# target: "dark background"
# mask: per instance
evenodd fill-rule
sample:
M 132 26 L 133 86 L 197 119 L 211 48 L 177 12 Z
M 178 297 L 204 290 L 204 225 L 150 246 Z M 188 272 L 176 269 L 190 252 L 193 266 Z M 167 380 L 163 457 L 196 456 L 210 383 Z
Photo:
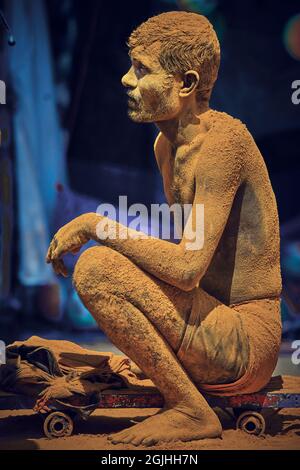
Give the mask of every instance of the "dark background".
M 71 105 L 64 117 L 64 125 L 70 129 L 71 137 L 68 152 L 68 160 L 73 187 L 83 192 L 98 196 L 106 192 L 97 185 L 97 167 L 100 162 L 152 171 L 157 171 L 152 149 L 155 129 L 148 125 L 132 123 L 127 117 L 125 96 L 119 81 L 129 66 L 126 41 L 132 29 L 150 16 L 165 11 L 179 8 L 176 2 L 147 1 L 137 2 L 108 2 L 96 0 L 74 0 L 67 18 L 59 14 L 63 1 L 47 0 L 54 53 L 57 62 L 62 52 L 62 44 L 66 43 L 67 24 L 71 17 L 77 23 L 78 33 L 72 55 L 72 64 L 68 81 L 72 96 Z M 291 83 L 300 77 L 300 62 L 292 57 L 285 48 L 283 33 L 287 21 L 300 11 L 300 4 L 296 1 L 275 2 L 270 0 L 225 0 L 220 2 L 209 17 L 217 29 L 221 44 L 222 58 L 218 81 L 211 102 L 211 106 L 241 119 L 253 135 L 267 163 L 278 202 L 280 217 L 282 222 L 298 214 L 300 163 L 299 155 L 300 131 L 300 107 L 291 103 Z M 87 162 L 86 178 L 78 178 L 80 171 Z
M 153 124 L 137 124 L 130 121 L 127 115 L 126 97 L 120 79 L 130 66 L 126 42 L 132 30 L 149 17 L 168 10 L 191 9 L 196 5 L 197 11 L 206 15 L 215 27 L 221 44 L 221 65 L 218 80 L 212 96 L 211 108 L 226 112 L 243 121 L 251 132 L 266 161 L 278 205 L 283 245 L 282 251 L 286 322 L 297 326 L 288 327 L 287 334 L 298 334 L 300 322 L 300 214 L 299 208 L 300 192 L 300 106 L 292 103 L 292 82 L 300 79 L 300 21 L 298 17 L 298 36 L 293 46 L 287 44 L 292 32 L 287 23 L 300 12 L 300 3 L 295 0 L 276 2 L 269 0 L 198 0 L 164 1 L 154 0 L 109 2 L 102 0 L 45 0 L 53 60 L 53 69 L 57 90 L 57 103 L 61 125 L 66 135 L 66 159 L 71 192 L 100 201 L 117 204 L 119 195 L 128 195 L 128 204 L 138 202 L 147 204 L 165 201 L 161 181 L 153 152 L 153 145 L 157 130 Z M 42 296 L 45 306 L 47 297 L 51 304 L 53 292 L 45 294 L 44 286 L 28 287 L 20 284 L 18 277 L 18 241 L 20 235 L 17 219 L 18 209 L 15 195 L 18 188 L 13 180 L 13 204 L 14 222 L 11 243 L 10 272 L 5 274 L 7 284 L 6 297 L 0 300 L 0 325 L 2 338 L 8 341 L 28 335 L 22 325 L 34 320 L 49 319 L 37 299 Z M 12 117 L 16 104 L 13 91 L 8 87 L 8 108 Z M 13 135 L 12 137 L 10 159 L 14 168 Z M 63 317 L 59 328 L 71 326 Z M 6 39 L 2 34 L 0 38 L 0 49 Z M 0 0 L 0 8 L 5 8 L 5 2 Z M 288 265 L 292 265 L 292 272 L 284 265 Z M 15 330 L 16 325 L 21 325 L 21 330 Z M 31 331 L 38 332 L 35 326 Z

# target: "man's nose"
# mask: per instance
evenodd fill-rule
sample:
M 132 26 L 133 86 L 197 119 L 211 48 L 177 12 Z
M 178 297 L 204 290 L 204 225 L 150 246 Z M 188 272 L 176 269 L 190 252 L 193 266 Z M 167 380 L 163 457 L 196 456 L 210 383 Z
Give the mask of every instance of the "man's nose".
M 137 85 L 137 79 L 134 72 L 133 67 L 131 67 L 127 73 L 122 77 L 121 82 L 124 87 L 131 88 L 135 88 Z

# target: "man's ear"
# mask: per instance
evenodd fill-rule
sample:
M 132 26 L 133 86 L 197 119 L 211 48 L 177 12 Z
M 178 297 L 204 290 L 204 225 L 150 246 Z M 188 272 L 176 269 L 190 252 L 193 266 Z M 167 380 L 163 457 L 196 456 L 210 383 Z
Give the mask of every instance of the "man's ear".
M 184 73 L 182 84 L 182 88 L 180 89 L 179 96 L 184 98 L 185 97 L 189 96 L 197 87 L 199 83 L 200 77 L 199 79 L 199 74 L 194 70 L 190 70 Z

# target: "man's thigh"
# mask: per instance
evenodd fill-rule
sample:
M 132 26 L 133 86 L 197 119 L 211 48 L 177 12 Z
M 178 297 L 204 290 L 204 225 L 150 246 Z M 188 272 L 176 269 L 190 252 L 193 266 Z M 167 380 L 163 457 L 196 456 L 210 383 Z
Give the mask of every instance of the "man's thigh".
M 93 259 L 98 258 L 97 269 L 99 265 L 98 288 L 103 289 L 120 298 L 124 298 L 140 310 L 158 330 L 166 340 L 174 351 L 177 351 L 181 343 L 186 327 L 191 310 L 193 301 L 193 291 L 187 292 L 181 290 L 162 281 L 143 270 L 126 257 L 118 252 L 109 248 L 100 246 L 89 249 L 86 253 L 86 259 L 90 255 Z

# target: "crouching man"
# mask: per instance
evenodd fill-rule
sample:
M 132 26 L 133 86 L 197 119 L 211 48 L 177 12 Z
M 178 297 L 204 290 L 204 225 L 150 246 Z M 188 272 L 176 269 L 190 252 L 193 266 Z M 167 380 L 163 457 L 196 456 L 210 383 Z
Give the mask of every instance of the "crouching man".
M 138 365 L 145 375 L 153 381 L 164 397 L 166 406 L 157 414 L 110 437 L 112 442 L 150 445 L 159 442 L 178 440 L 186 441 L 221 436 L 222 429 L 219 419 L 203 397 L 201 391 L 224 395 L 258 391 L 268 382 L 276 365 L 281 335 L 280 306 L 281 281 L 279 253 L 279 226 L 276 202 L 264 161 L 251 135 L 239 120 L 209 107 L 209 100 L 219 67 L 220 51 L 218 40 L 212 26 L 205 17 L 193 13 L 167 12 L 149 19 L 134 31 L 128 41 L 131 67 L 121 80 L 128 96 L 128 114 L 133 121 L 155 123 L 160 131 L 154 145 L 155 156 L 163 181 L 166 198 L 169 204 L 192 205 L 187 225 L 197 231 L 196 216 L 198 204 L 204 204 L 204 245 L 191 250 L 191 241 L 185 228 L 179 244 L 152 237 L 138 237 L 135 231 L 95 213 L 84 214 L 61 228 L 53 238 L 47 256 L 57 273 L 67 275 L 62 258 L 68 252 L 77 252 L 89 239 L 98 240 L 103 245 L 86 250 L 80 257 L 74 270 L 74 285 L 82 301 L 112 342 Z M 116 237 L 108 236 L 114 229 Z

